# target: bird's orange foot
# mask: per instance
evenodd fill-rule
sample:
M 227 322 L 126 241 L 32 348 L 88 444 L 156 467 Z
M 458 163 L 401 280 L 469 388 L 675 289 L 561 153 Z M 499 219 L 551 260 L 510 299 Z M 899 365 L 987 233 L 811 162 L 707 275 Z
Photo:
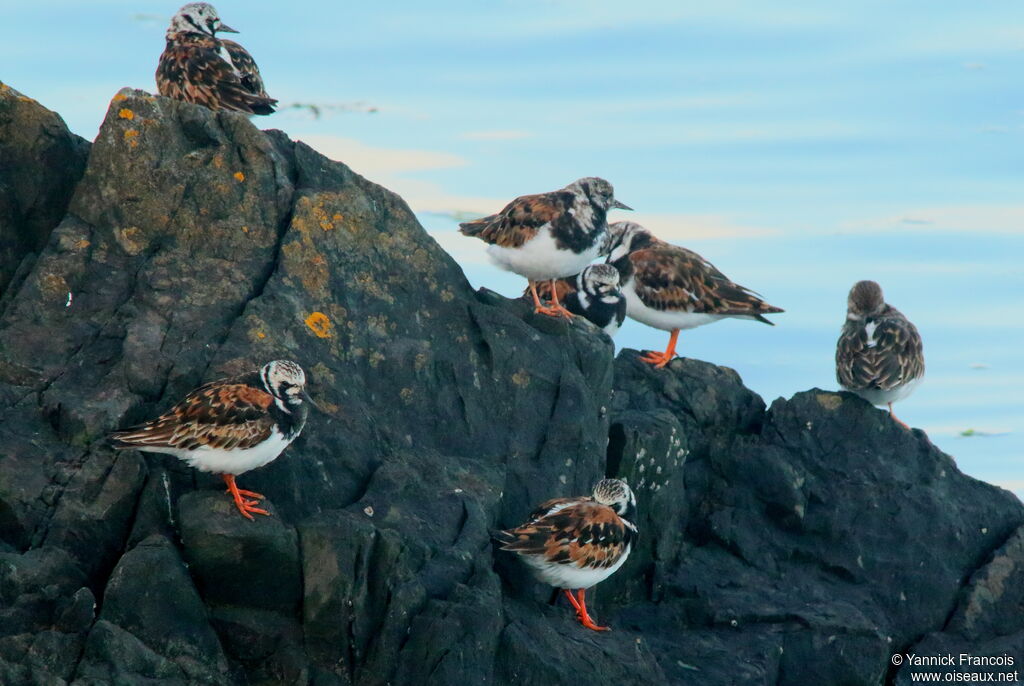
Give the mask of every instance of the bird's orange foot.
M 567 319 L 571 319 L 575 316 L 571 312 L 559 304 L 557 305 L 552 305 L 535 307 L 535 313 L 553 317 L 563 317 Z
M 256 500 L 256 501 L 260 500 L 265 499 L 265 496 L 256 492 L 244 489 L 237 489 L 237 493 L 241 496 L 252 498 Z M 229 488 L 225 490 L 225 493 L 233 494 L 232 490 Z
M 583 627 L 596 631 L 611 631 L 610 627 L 597 625 L 588 615 L 577 615 L 577 618 Z
M 255 519 L 251 514 L 259 514 L 267 516 L 270 516 L 270 513 L 264 509 L 256 507 L 258 503 L 255 501 L 250 501 L 239 499 L 235 499 L 235 504 L 240 513 L 247 518 L 251 520 Z
M 663 368 L 675 357 L 674 353 L 670 354 L 665 352 L 651 351 L 640 357 L 640 360 L 646 363 L 654 365 L 657 368 Z

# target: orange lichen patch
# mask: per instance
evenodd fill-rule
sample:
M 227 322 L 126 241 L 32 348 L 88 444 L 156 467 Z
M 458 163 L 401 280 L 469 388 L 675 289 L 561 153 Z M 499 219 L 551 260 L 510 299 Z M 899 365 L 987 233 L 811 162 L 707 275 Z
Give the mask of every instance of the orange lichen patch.
M 120 102 L 128 99 L 128 96 L 124 95 L 125 94 L 117 93 L 113 98 L 113 102 Z
M 256 337 L 262 340 L 266 338 L 266 334 L 260 331 L 256 333 Z
M 130 120 L 134 119 L 134 112 L 130 109 L 126 108 L 122 108 L 118 113 L 119 118 Z
M 91 245 L 90 241 L 85 239 L 81 239 L 74 244 L 74 249 L 78 250 L 82 250 L 87 248 Z
M 333 230 L 335 228 L 334 224 L 331 220 L 331 218 L 325 210 L 322 201 L 313 207 L 313 214 L 320 227 L 325 231 Z
M 133 148 L 138 146 L 138 140 L 135 139 L 140 135 L 138 131 L 134 129 L 128 129 L 124 134 L 124 140 Z
M 331 336 L 331 325 L 330 321 L 326 315 L 320 312 L 314 312 L 305 319 L 306 324 L 318 338 L 327 338 Z
M 249 227 L 247 226 L 242 226 L 241 229 L 244 233 L 248 233 L 249 231 Z
M 233 176 L 238 182 L 242 182 L 245 180 L 245 176 L 243 172 L 239 171 L 238 171 L 233 174 Z

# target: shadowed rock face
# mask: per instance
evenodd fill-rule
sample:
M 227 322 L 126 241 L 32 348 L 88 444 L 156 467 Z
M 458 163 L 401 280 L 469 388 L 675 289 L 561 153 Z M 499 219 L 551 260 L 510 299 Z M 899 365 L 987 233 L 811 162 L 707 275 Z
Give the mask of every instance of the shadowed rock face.
M 1020 640 L 1024 629 L 988 598 L 1009 592 L 1024 560 L 1013 533 L 1024 520 L 1021 505 L 1008 493 L 963 476 L 922 434 L 905 432 L 855 396 L 813 390 L 766 407 L 731 370 L 688 359 L 654 371 L 626 350 L 614 361 L 609 340 L 585 323 L 566 324 L 533 315 L 529 306 L 470 288 L 458 266 L 425 233 L 401 199 L 278 132 L 258 132 L 246 118 L 126 90 L 115 96 L 80 180 L 68 169 L 74 200 L 15 289 L 0 302 L 0 683 L 292 684 L 661 683 L 739 684 L 883 683 L 894 651 L 922 644 L 969 646 Z M 312 413 L 304 434 L 274 463 L 240 478 L 242 487 L 265 493 L 274 516 L 249 523 L 234 511 L 217 477 L 191 471 L 172 458 L 109 450 L 105 433 L 162 411 L 199 383 L 285 357 L 302 363 L 323 414 Z M 638 495 L 641 541 L 626 567 L 590 595 L 595 616 L 615 631 L 591 634 L 490 542 L 490 530 L 515 524 L 546 497 L 585 493 L 604 475 L 627 478 Z

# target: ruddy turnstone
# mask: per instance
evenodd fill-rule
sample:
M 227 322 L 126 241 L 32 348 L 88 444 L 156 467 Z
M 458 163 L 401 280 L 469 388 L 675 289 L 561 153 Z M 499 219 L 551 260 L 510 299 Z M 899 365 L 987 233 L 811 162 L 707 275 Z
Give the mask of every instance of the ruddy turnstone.
M 588 266 L 578 275 L 549 282 L 543 282 L 537 285 L 538 294 L 542 299 L 555 300 L 551 292 L 553 286 L 557 293 L 557 300 L 561 303 L 574 315 L 582 316 L 606 333 L 610 337 L 614 337 L 626 317 L 626 301 L 620 290 L 618 270 L 607 264 L 595 264 Z M 531 295 L 528 288 L 523 296 Z
M 267 115 L 273 113 L 277 101 L 267 95 L 258 67 L 250 54 L 236 42 L 215 37 L 217 32 L 239 33 L 235 29 L 223 24 L 213 6 L 203 1 L 184 5 L 173 18 L 166 34 L 166 46 L 159 60 L 156 78 L 159 94 L 169 97 L 205 106 L 214 110 L 222 109 L 252 114 Z
M 489 244 L 487 251 L 493 262 L 501 268 L 527 277 L 536 312 L 552 316 L 572 317 L 571 313 L 559 303 L 557 290 L 552 288 L 553 299 L 550 306 L 543 306 L 536 291 L 536 281 L 552 280 L 577 274 L 600 255 L 607 228 L 607 212 L 612 208 L 631 209 L 614 198 L 614 190 L 609 182 L 601 178 L 587 177 L 576 181 L 561 190 L 516 198 L 497 214 L 461 224 L 460 231 L 465 235 L 479 238 Z
M 221 473 L 236 506 L 243 516 L 253 520 L 252 513 L 268 515 L 267 511 L 256 507 L 263 495 L 236 487 L 235 477 L 273 461 L 302 431 L 308 411 L 304 401 L 312 402 L 305 390 L 305 376 L 301 367 L 293 361 L 277 360 L 266 364 L 258 371 L 205 384 L 187 395 L 182 401 L 154 420 L 111 434 L 112 444 L 119 449 L 132 449 L 174 455 L 200 471 Z
M 603 479 L 595 485 L 592 496 L 552 499 L 539 506 L 523 525 L 497 534 L 501 549 L 517 553 L 541 581 L 562 590 L 576 610 L 577 618 L 584 627 L 604 632 L 608 627 L 598 626 L 589 615 L 585 601 L 585 591 L 607 578 L 624 564 L 638 535 L 637 526 L 633 523 L 636 507 L 635 497 L 626 482 L 616 479 Z
M 892 403 L 909 396 L 923 378 L 925 369 L 922 340 L 915 326 L 900 311 L 885 303 L 882 289 L 877 282 L 867 280 L 857 282 L 849 292 L 847 317 L 837 343 L 836 358 L 837 380 L 843 388 L 860 396 L 874 405 L 888 405 L 890 415 L 896 422 L 909 429 L 908 425 L 896 418 L 892 411 Z
M 621 289 L 627 303 L 627 316 L 644 324 L 670 332 L 670 339 L 665 352 L 651 351 L 640 359 L 660 369 L 673 360 L 679 331 L 696 327 L 730 317 L 756 320 L 773 326 L 763 315 L 785 311 L 764 302 L 755 292 L 733 282 L 697 253 L 662 241 L 638 224 L 630 222 L 617 222 L 609 227 L 608 241 L 603 252 L 620 273 Z

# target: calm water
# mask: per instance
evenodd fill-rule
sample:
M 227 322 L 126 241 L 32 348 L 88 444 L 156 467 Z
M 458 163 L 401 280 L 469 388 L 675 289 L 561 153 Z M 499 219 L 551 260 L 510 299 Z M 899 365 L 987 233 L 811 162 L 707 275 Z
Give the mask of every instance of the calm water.
M 834 388 L 833 353 L 851 283 L 867 277 L 881 282 L 890 301 L 914 320 L 924 336 L 928 375 L 916 393 L 897 407 L 904 421 L 922 428 L 970 474 L 1024 494 L 1024 268 L 1024 204 L 1021 200 L 1024 105 L 1018 79 L 1024 64 L 1024 4 L 1011 0 L 970 3 L 927 0 L 762 3 L 755 0 L 614 2 L 607 0 L 452 0 L 343 3 L 315 0 L 289 5 L 218 0 L 217 9 L 259 61 L 269 92 L 289 107 L 257 124 L 284 130 L 403 195 L 441 244 L 460 261 L 472 282 L 515 296 L 524 283 L 485 264 L 480 243 L 454 234 L 455 218 L 494 212 L 515 195 L 558 188 L 581 176 L 604 175 L 636 213 L 630 216 L 666 239 L 697 250 L 731 277 L 787 310 L 774 327 L 728 320 L 682 334 L 682 354 L 733 367 L 767 401 L 812 387 Z M 1 0 L 0 78 L 63 115 L 74 132 L 92 140 L 112 95 L 123 85 L 154 90 L 153 75 L 167 22 L 180 1 L 107 0 L 18 3 Z M 619 335 L 618 345 L 662 349 L 668 335 L 630 322 Z

